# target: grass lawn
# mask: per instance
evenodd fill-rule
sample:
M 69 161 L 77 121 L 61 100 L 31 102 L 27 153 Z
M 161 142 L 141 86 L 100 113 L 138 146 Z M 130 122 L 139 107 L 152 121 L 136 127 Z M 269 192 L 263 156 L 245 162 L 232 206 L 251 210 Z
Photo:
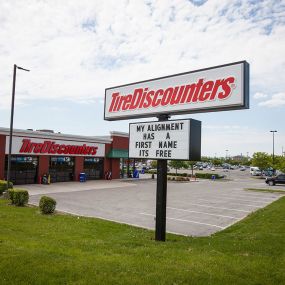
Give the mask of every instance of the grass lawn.
M 246 188 L 243 190 L 250 191 L 262 192 L 277 193 L 281 193 L 285 194 L 285 190 L 278 189 L 274 189 L 258 188 Z
M 156 284 L 232 284 L 285 284 L 285 196 L 269 206 L 258 211 L 242 221 L 227 229 L 210 237 L 197 238 L 177 236 L 171 234 L 167 235 L 167 243 L 153 241 L 154 233 L 151 231 L 92 218 L 79 218 L 67 215 L 42 216 L 37 208 L 9 206 L 7 200 L 0 200 L 0 284 L 46 284 Z

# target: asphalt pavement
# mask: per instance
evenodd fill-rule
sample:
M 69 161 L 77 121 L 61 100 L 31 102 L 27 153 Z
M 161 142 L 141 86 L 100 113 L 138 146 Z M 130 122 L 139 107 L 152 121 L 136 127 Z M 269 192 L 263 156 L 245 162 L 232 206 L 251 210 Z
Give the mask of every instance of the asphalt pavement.
M 265 185 L 264 180 L 250 177 L 248 173 L 241 173 L 237 170 L 230 172 L 230 179 L 223 181 L 201 180 L 189 182 L 168 182 L 167 207 L 167 232 L 191 236 L 207 236 L 224 229 L 242 219 L 251 213 L 267 205 L 280 198 L 283 194 L 261 192 L 245 191 L 244 188 L 254 188 L 285 189 L 285 186 L 270 187 Z M 156 180 L 149 179 L 146 174 L 142 179 L 137 179 L 102 181 L 102 180 L 85 182 L 87 183 L 71 182 L 57 183 L 49 185 L 25 185 L 21 187 L 29 190 L 31 204 L 38 205 L 39 200 L 42 195 L 49 195 L 57 200 L 57 210 L 80 216 L 95 217 L 103 219 L 150 229 L 155 229 L 156 187 Z

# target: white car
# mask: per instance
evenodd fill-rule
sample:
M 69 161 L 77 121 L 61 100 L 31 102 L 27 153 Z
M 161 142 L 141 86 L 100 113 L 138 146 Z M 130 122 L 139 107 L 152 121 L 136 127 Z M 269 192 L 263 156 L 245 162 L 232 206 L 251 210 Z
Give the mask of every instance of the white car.
M 250 174 L 253 176 L 261 176 L 261 172 L 259 168 L 257 167 L 250 167 Z

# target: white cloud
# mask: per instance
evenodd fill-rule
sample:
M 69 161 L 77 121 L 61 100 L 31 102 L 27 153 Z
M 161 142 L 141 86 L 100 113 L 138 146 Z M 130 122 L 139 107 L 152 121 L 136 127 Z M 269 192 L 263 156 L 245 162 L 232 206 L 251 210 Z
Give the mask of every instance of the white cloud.
M 245 156 L 248 152 L 250 156 L 255 152 L 261 151 L 271 153 L 272 151 L 272 135 L 268 130 L 266 131 L 259 128 L 243 126 L 227 125 L 209 125 L 207 126 L 203 126 L 202 145 L 202 154 L 206 156 L 214 156 L 215 152 L 218 156 L 222 156 L 224 157 L 226 153 L 226 148 L 228 151 L 228 155 L 233 156 L 241 153 Z M 281 155 L 282 149 L 284 145 L 285 139 L 284 133 L 278 131 L 277 135 L 275 137 L 275 151 L 277 155 Z
M 253 97 L 255 99 L 263 99 L 268 97 L 268 95 L 260 92 L 256 92 Z
M 90 102 L 96 97 L 103 97 L 105 88 L 130 82 L 246 59 L 251 63 L 251 85 L 257 89 L 277 93 L 285 88 L 283 77 L 285 61 L 285 27 L 284 22 L 285 10 L 280 1 L 237 1 L 227 0 L 222 2 L 218 0 L 200 1 L 176 0 L 174 6 L 171 0 L 159 1 L 99 1 L 77 0 L 61 1 L 24 1 L 0 1 L 0 88 L 1 108 L 9 108 L 11 92 L 13 63 L 31 69 L 30 74 L 18 70 L 16 96 L 17 102 L 28 102 L 35 99 L 65 99 Z
M 266 101 L 260 102 L 259 105 L 262 106 L 271 107 L 271 108 L 284 106 L 285 104 L 285 94 L 284 92 L 282 93 L 278 93 L 273 95 L 272 98 Z
M 205 129 L 214 130 L 221 130 L 219 131 L 225 130 L 234 132 L 243 130 L 247 130 L 248 128 L 248 126 L 234 125 L 207 125 L 202 127 Z

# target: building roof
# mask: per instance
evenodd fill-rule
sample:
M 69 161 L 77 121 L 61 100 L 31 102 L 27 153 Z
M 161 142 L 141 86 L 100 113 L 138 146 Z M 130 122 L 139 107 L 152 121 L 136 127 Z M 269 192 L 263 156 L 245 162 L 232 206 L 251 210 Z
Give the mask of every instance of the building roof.
M 40 131 L 26 130 L 18 129 L 14 129 L 13 132 L 13 136 L 25 136 L 37 138 L 44 138 L 62 140 L 68 140 L 86 142 L 95 143 L 93 142 L 100 143 L 110 143 L 112 142 L 112 138 L 107 136 L 88 136 L 76 135 L 57 133 L 46 132 Z M 0 134 L 4 135 L 9 136 L 9 133 L 10 129 L 8 128 L 1 128 L 0 126 Z
M 129 138 L 129 133 L 122 132 L 112 131 L 110 132 L 111 136 L 116 136 L 125 137 Z

